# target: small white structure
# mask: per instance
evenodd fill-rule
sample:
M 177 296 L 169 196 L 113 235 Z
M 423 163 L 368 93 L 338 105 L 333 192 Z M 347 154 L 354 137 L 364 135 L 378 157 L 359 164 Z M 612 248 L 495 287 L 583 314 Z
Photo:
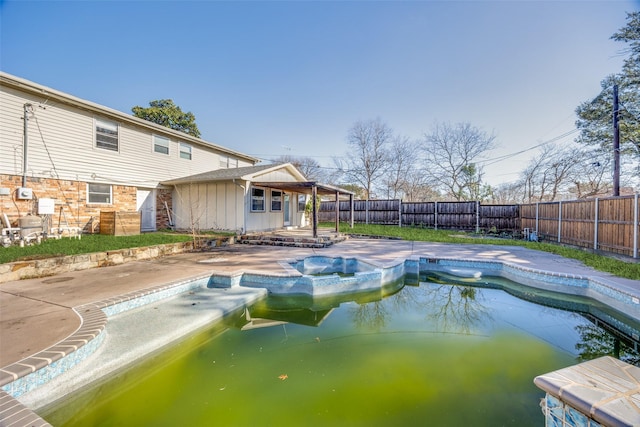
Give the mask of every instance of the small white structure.
M 304 213 L 313 211 L 306 205 L 318 194 L 329 194 L 339 198 L 341 194 L 353 198 L 353 193 L 336 187 L 309 181 L 290 163 L 283 164 L 259 165 L 212 171 L 163 182 L 162 185 L 174 187 L 172 198 L 173 202 L 174 221 L 176 229 L 214 229 L 235 230 L 241 234 L 259 231 L 267 231 L 285 228 L 294 228 L 317 224 L 313 217 L 308 218 Z

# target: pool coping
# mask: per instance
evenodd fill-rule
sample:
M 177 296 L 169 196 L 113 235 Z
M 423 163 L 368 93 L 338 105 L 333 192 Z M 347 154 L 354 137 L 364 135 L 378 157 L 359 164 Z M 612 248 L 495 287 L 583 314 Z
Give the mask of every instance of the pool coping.
M 244 269 L 231 272 L 224 272 L 216 270 L 173 283 L 159 285 L 94 302 L 77 306 L 72 309 L 80 319 L 80 326 L 66 338 L 46 349 L 0 369 L 0 421 L 11 426 L 50 425 L 19 402 L 17 398 L 28 390 L 29 383 L 39 385 L 69 369 L 93 353 L 102 343 L 109 316 L 128 310 L 196 288 L 202 287 L 202 280 L 208 281 L 207 287 L 245 286 L 246 278 L 264 278 L 274 284 L 279 280 L 303 279 L 308 276 L 299 272 L 290 263 L 299 259 L 282 260 L 281 264 L 286 270 L 282 273 Z M 604 303 L 640 321 L 640 293 L 631 289 L 622 289 L 614 283 L 607 283 L 606 278 L 596 278 L 584 275 L 558 272 L 517 265 L 505 260 L 488 261 L 484 260 L 412 255 L 406 258 L 398 258 L 389 262 L 383 263 L 357 256 L 348 256 L 372 265 L 378 269 L 392 271 L 385 279 L 392 279 L 404 275 L 430 270 L 450 271 L 462 267 L 508 278 L 528 286 L 552 290 L 564 293 L 604 298 Z M 624 309 L 635 308 L 632 313 Z
M 71 308 L 81 321 L 79 327 L 69 336 L 50 347 L 12 364 L 0 368 L 0 420 L 3 426 L 46 426 L 51 425 L 17 400 L 21 395 L 70 369 L 95 352 L 104 339 L 104 332 L 110 316 L 167 298 L 197 288 L 201 288 L 204 280 L 209 281 L 210 274 L 194 276 L 174 283 L 155 286 L 111 297 L 91 303 L 81 305 Z

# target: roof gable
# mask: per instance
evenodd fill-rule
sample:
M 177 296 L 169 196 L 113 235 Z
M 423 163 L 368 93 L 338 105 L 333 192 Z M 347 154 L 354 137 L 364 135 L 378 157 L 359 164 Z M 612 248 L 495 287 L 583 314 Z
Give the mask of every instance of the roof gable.
M 293 182 L 302 182 L 307 180 L 294 166 L 289 163 L 283 164 L 273 164 L 250 166 L 236 168 L 220 169 L 194 175 L 187 176 L 167 181 L 162 182 L 162 184 L 169 185 L 175 185 L 191 183 L 236 180 L 254 181 L 258 180 L 263 181 L 282 181 L 283 176 L 288 175 Z

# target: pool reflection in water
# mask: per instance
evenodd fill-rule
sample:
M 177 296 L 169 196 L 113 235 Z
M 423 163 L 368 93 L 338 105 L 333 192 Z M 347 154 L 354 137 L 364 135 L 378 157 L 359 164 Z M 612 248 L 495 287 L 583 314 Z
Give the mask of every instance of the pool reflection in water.
M 580 314 L 539 305 L 517 298 L 502 290 L 441 282 L 442 277 L 431 277 L 432 282 L 421 282 L 419 286 L 386 289 L 389 295 L 380 300 L 380 292 L 331 298 L 291 297 L 272 297 L 226 318 L 223 322 L 108 382 L 73 398 L 65 405 L 42 414 L 55 426 L 98 425 L 165 426 L 344 425 L 389 426 L 401 423 L 446 426 L 494 426 L 498 425 L 539 426 L 545 423 L 537 401 L 544 395 L 532 382 L 534 376 L 614 351 L 633 364 L 639 356 L 630 346 L 638 344 L 615 338 Z M 529 299 L 549 301 L 559 297 L 527 289 Z M 584 307 L 584 300 L 561 297 L 559 305 Z M 522 288 L 501 278 L 491 278 L 491 283 L 476 283 L 485 286 L 506 285 Z

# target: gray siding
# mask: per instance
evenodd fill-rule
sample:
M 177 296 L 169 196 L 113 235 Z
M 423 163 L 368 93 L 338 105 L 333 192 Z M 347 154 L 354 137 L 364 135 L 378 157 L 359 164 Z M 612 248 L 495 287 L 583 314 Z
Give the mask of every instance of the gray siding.
M 22 175 L 23 141 L 23 105 L 28 102 L 34 105 L 34 115 L 29 119 L 28 136 L 28 176 L 53 178 L 154 188 L 162 181 L 217 169 L 220 163 L 220 155 L 230 157 L 228 153 L 183 140 L 192 147 L 192 160 L 179 158 L 179 144 L 181 140 L 170 134 L 162 135 L 171 138 L 169 155 L 154 153 L 152 136 L 154 131 L 123 122 L 119 123 L 119 151 L 115 152 L 95 147 L 95 118 L 116 121 L 108 117 L 63 104 L 47 103 L 47 96 L 38 97 L 3 86 L 0 89 L 0 167 L 0 173 Z M 238 166 L 247 166 L 252 164 L 240 158 Z M 39 108 L 40 103 L 46 108 Z

